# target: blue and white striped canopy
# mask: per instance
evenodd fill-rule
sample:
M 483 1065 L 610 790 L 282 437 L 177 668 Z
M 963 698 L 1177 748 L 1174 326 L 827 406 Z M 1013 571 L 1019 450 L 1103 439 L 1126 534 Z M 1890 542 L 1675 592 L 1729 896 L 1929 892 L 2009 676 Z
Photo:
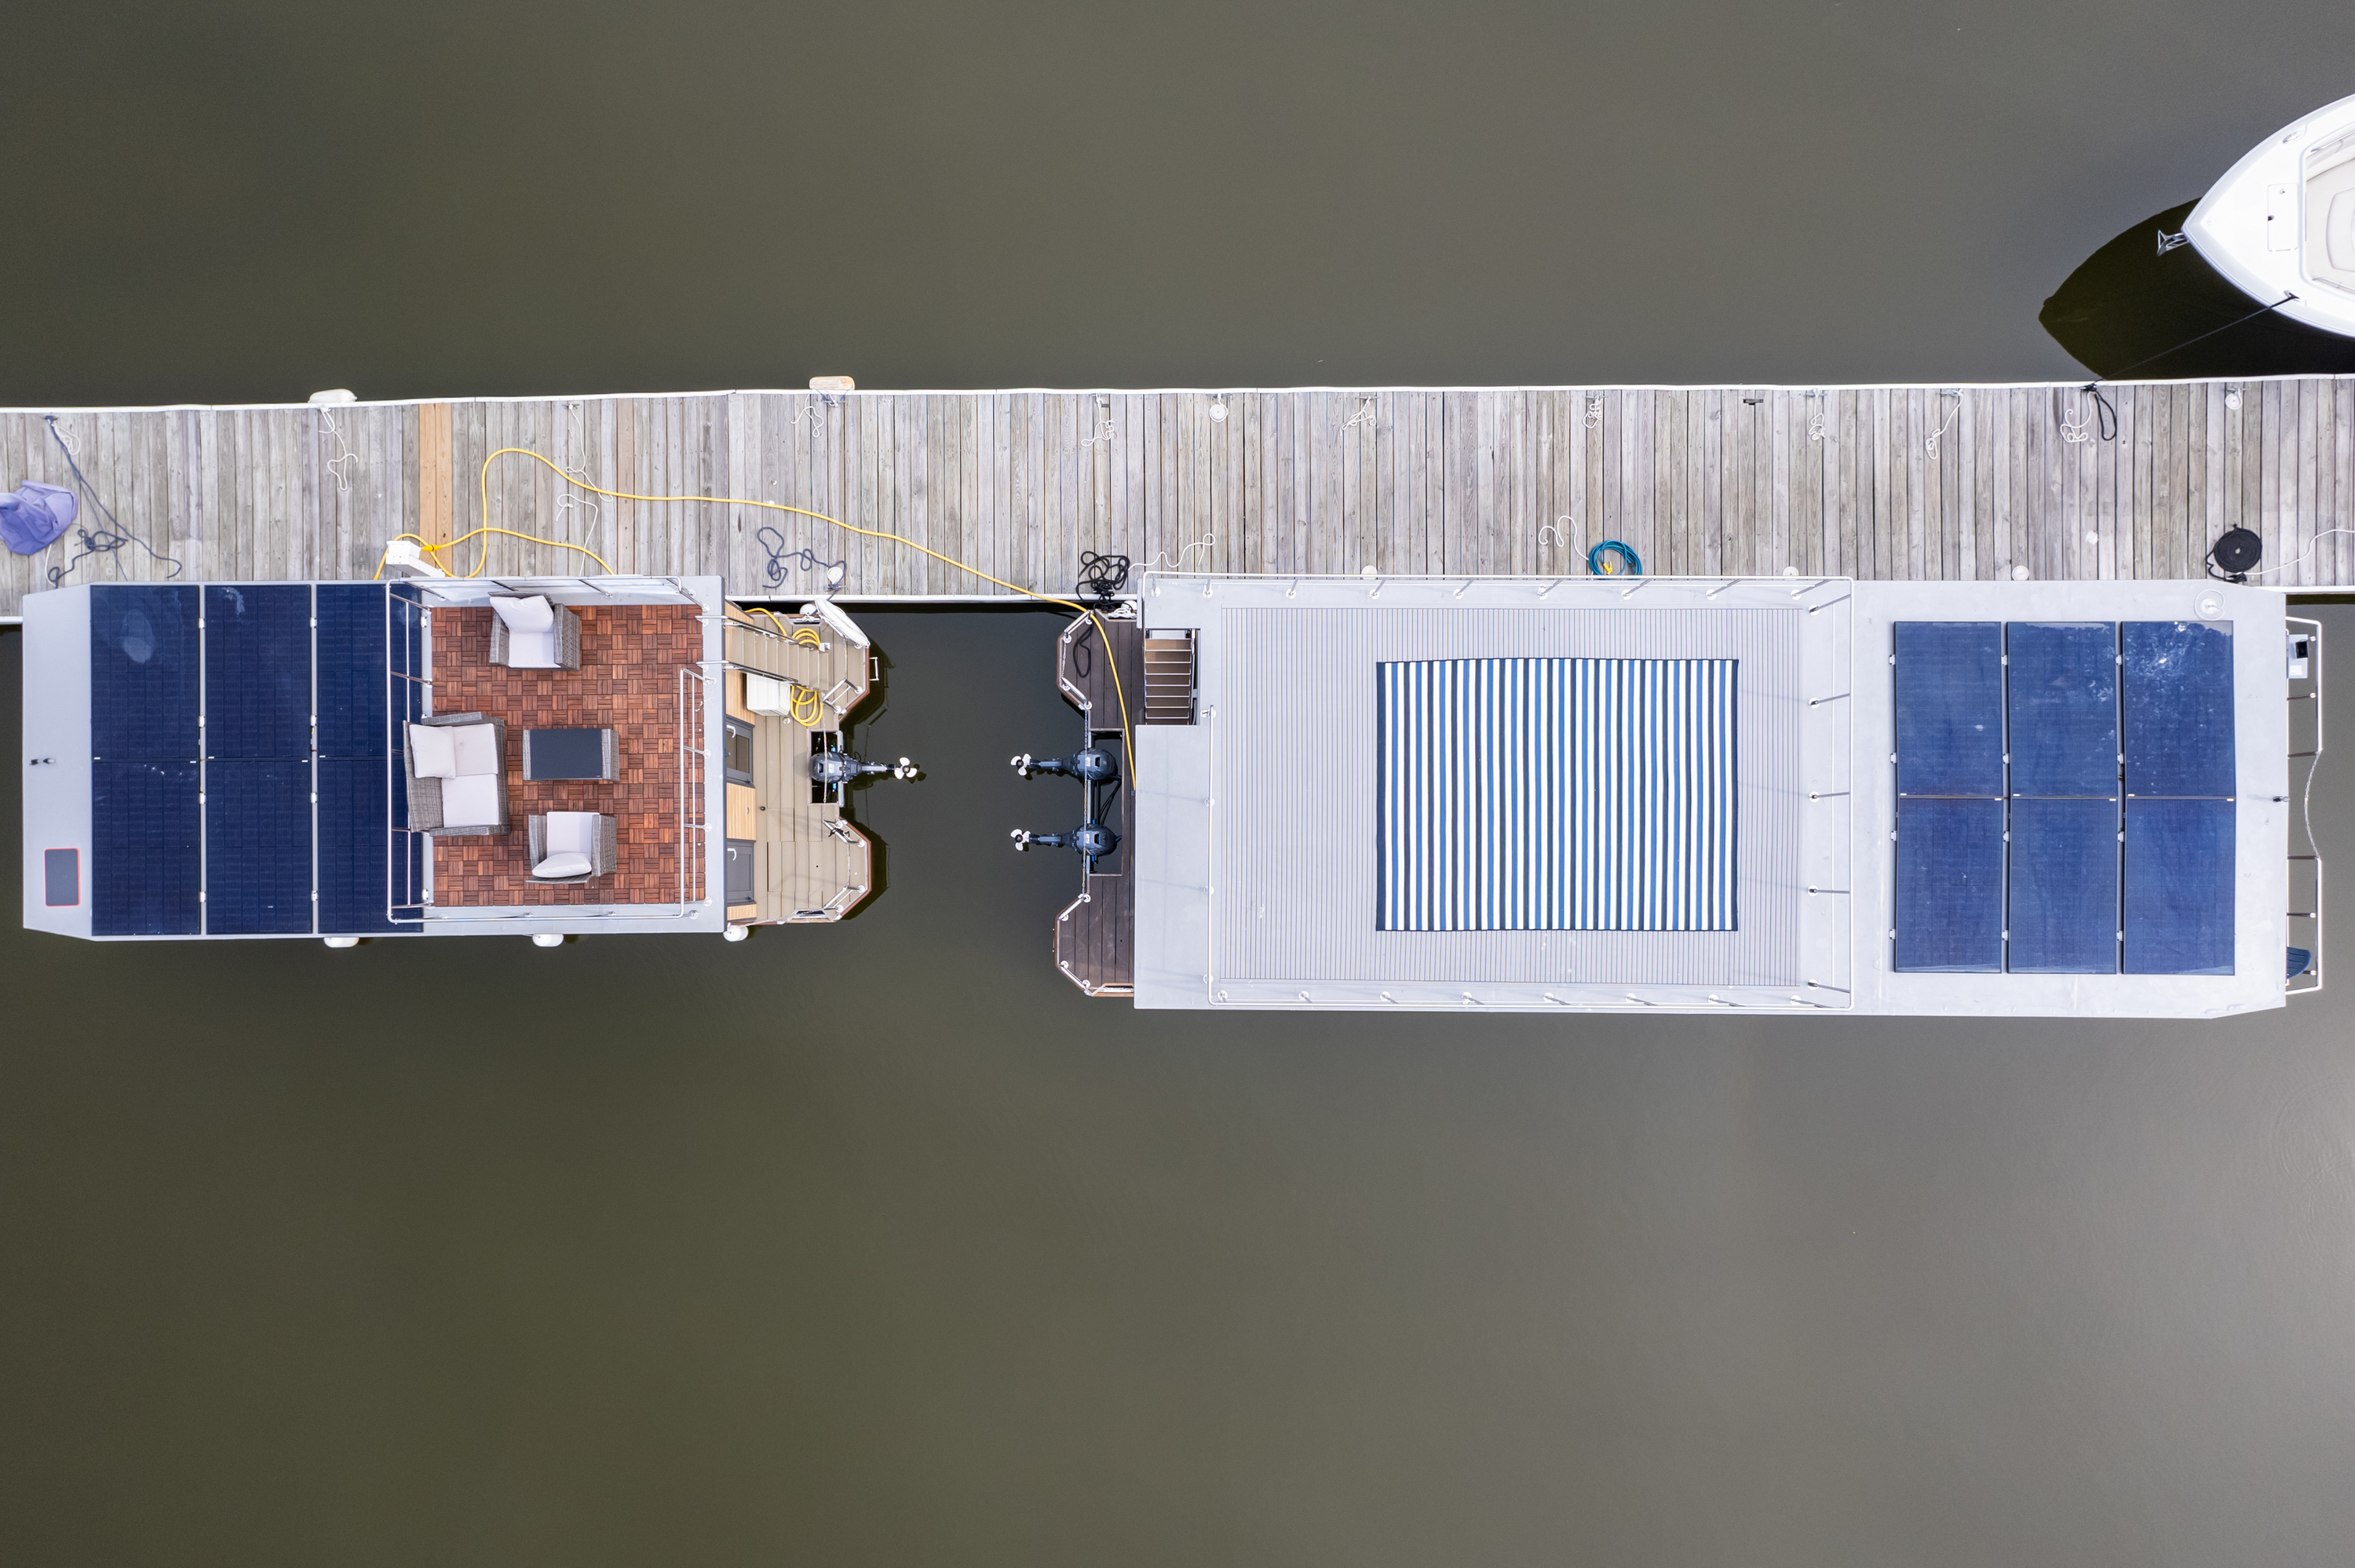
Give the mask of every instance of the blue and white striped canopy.
M 1736 928 L 1736 659 L 1492 658 L 1378 663 L 1378 929 L 1404 931 L 1531 930 L 1730 931 Z

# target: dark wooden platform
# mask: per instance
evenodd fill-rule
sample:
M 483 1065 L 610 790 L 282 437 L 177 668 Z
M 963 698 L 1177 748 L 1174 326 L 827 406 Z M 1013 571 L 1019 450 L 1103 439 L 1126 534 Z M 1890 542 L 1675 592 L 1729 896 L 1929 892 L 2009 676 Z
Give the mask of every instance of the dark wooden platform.
M 1082 894 L 1057 917 L 1054 940 L 1057 967 L 1089 996 L 1129 997 L 1134 991 L 1134 908 L 1133 879 L 1125 874 L 1087 875 Z
M 1143 631 L 1135 619 L 1119 620 L 1109 615 L 1075 617 L 1057 641 L 1056 673 L 1059 689 L 1087 718 L 1091 730 L 1119 731 L 1145 721 L 1145 672 Z M 1104 657 L 1106 636 L 1111 640 L 1112 659 Z M 1117 687 L 1112 672 L 1116 660 L 1118 668 Z M 1124 697 L 1128 723 L 1122 722 Z

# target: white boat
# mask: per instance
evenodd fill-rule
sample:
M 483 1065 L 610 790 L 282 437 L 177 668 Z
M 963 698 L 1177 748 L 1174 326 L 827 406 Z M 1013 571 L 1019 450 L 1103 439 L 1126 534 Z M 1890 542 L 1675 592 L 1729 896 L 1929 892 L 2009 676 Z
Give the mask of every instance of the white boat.
M 2281 316 L 2326 332 L 2355 338 L 2355 96 L 2346 97 L 2302 117 L 2251 149 L 2195 206 L 2181 232 L 2194 249 L 2253 302 L 2252 310 L 2273 305 Z

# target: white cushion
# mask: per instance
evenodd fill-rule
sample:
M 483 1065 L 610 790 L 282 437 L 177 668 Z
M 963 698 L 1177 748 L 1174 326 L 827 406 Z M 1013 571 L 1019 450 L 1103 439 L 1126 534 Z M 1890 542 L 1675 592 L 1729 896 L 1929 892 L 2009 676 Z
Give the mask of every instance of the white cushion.
M 440 732 L 452 736 L 454 756 L 453 777 L 469 777 L 499 774 L 502 763 L 496 727 L 485 723 L 444 728 Z
M 452 729 L 411 724 L 408 727 L 409 747 L 411 768 L 416 777 L 444 779 L 453 778 L 458 771 Z
M 531 596 L 518 599 L 494 599 L 489 601 L 494 611 L 506 624 L 511 633 L 546 631 L 553 627 L 553 610 L 549 600 L 544 596 Z
M 544 832 L 544 848 L 551 855 L 559 853 L 591 854 L 598 829 L 598 813 L 583 812 L 551 812 L 547 815 Z
M 541 878 L 566 878 L 588 874 L 591 871 L 592 862 L 586 853 L 566 852 L 549 854 L 534 868 L 533 875 Z
M 557 668 L 556 636 L 552 628 L 529 631 L 509 630 L 506 663 L 508 667 L 523 669 Z
M 496 774 L 456 777 L 444 781 L 442 787 L 443 825 L 449 827 L 497 826 L 501 821 L 502 781 Z

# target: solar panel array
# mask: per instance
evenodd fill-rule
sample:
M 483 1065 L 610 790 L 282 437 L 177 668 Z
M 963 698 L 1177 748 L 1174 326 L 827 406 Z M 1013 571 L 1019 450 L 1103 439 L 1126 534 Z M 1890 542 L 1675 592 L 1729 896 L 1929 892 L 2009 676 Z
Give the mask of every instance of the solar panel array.
M 1896 800 L 1893 969 L 1915 972 L 2229 974 L 2234 969 L 2235 764 L 2231 626 L 2186 622 L 1911 622 L 1892 627 Z
M 389 832 L 389 810 L 405 806 L 391 762 L 399 756 L 392 725 L 415 705 L 411 683 L 389 678 L 389 659 L 404 673 L 422 673 L 420 607 L 400 585 L 368 584 L 104 585 L 91 589 L 92 784 L 92 933 L 102 936 L 359 935 L 392 930 L 387 888 L 419 871 L 413 835 Z

